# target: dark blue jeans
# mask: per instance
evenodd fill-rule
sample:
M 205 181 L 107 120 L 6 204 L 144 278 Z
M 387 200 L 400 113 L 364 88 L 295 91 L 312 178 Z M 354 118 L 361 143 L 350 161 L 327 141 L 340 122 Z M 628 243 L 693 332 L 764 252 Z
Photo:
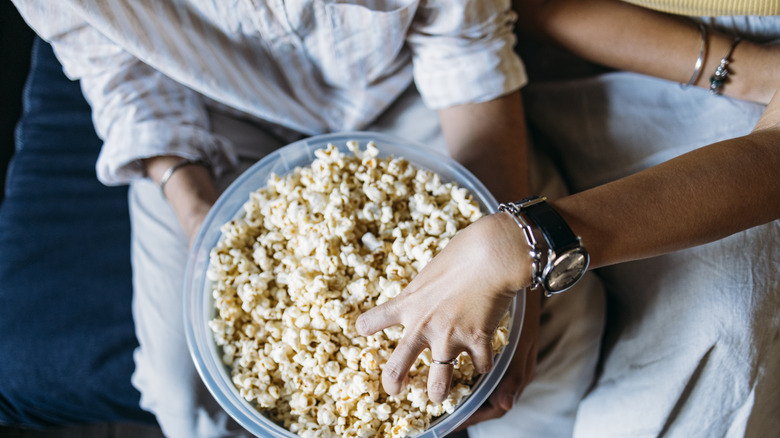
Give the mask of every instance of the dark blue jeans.
M 94 166 L 101 143 L 93 129 L 89 108 L 82 95 L 78 84 L 67 79 L 48 45 L 40 40 L 35 40 L 30 73 L 25 89 L 23 114 L 16 131 L 16 150 L 9 169 L 4 202 L 0 206 L 0 423 L 32 427 L 106 421 L 155 421 L 138 407 L 139 394 L 129 383 L 133 369 L 132 351 L 137 346 L 130 307 L 132 290 L 129 255 L 129 225 L 126 188 L 107 188 L 97 181 Z

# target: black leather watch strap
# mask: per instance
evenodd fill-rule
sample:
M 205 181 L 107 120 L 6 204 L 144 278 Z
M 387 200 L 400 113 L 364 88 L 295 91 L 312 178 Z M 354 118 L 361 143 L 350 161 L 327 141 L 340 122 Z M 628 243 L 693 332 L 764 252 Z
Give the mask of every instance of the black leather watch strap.
M 536 196 L 524 199 L 516 203 L 522 212 L 528 216 L 541 231 L 550 248 L 554 250 L 559 250 L 566 247 L 579 244 L 579 239 L 556 210 L 546 202 L 540 202 L 545 199 Z

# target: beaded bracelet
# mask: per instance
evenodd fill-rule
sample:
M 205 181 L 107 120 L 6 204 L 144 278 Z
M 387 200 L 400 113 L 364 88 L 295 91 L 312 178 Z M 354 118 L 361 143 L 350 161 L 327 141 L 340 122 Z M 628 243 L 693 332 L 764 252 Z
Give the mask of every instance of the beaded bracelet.
M 726 55 L 721 60 L 719 65 L 716 69 L 714 73 L 710 78 L 710 85 L 709 90 L 712 95 L 720 95 L 723 87 L 729 75 L 728 65 L 730 62 L 730 58 L 737 44 L 742 40 L 737 35 L 733 40 Z

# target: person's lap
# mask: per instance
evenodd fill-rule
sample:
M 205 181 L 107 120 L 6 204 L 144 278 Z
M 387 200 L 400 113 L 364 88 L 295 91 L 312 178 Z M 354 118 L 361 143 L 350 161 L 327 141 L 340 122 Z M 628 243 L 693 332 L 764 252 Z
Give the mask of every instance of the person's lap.
M 752 411 L 758 404 L 769 403 L 776 411 L 780 406 L 776 398 L 756 396 L 757 389 L 778 388 L 777 362 L 772 362 L 771 355 L 777 355 L 779 345 L 776 339 L 780 290 L 779 265 L 776 254 L 780 253 L 780 223 L 776 222 L 746 231 L 715 243 L 668 255 L 604 270 L 601 274 L 610 293 L 611 316 L 605 346 L 603 369 L 595 387 L 581 403 L 576 431 L 578 436 L 692 436 L 744 436 L 748 420 L 752 415 L 755 426 L 779 425 L 776 415 L 762 417 Z M 604 423 L 612 425 L 606 433 Z
M 164 431 L 171 436 L 209 436 L 224 432 L 224 428 L 234 428 L 237 434 L 242 432 L 221 410 L 208 393 L 191 362 L 184 337 L 182 324 L 181 293 L 187 249 L 187 238 L 180 229 L 172 210 L 155 184 L 146 179 L 132 184 L 130 197 L 131 215 L 133 228 L 134 314 L 140 346 L 135 355 L 136 367 L 133 383 L 142 392 L 142 405 L 156 414 Z M 552 394 L 565 394 L 554 403 L 556 418 L 568 417 L 563 429 L 570 433 L 577 402 L 591 381 L 601 332 L 603 308 L 600 288 L 596 279 L 589 276 L 591 284 L 580 286 L 593 291 L 550 300 L 546 311 L 550 329 L 541 348 L 544 353 L 536 381 L 530 385 L 513 410 L 503 418 L 471 430 L 476 435 L 509 427 L 515 433 L 519 423 L 530 431 L 544 429 L 543 412 L 532 401 L 531 393 L 542 402 Z M 436 113 L 424 107 L 416 92 L 412 90 L 404 95 L 367 129 L 399 136 L 424 144 L 440 152 L 446 152 Z M 212 113 L 212 129 L 234 142 L 241 158 L 241 166 L 217 184 L 221 191 L 242 171 L 268 153 L 283 145 L 285 141 L 257 125 L 224 114 Z M 554 176 L 547 173 L 552 169 L 545 166 L 545 172 L 537 172 L 536 179 L 541 182 Z M 559 180 L 555 180 L 556 190 L 562 190 Z M 529 413 L 524 418 L 521 412 L 525 410 Z M 585 311 L 588 307 L 596 309 L 591 312 Z
M 713 243 L 659 257 L 598 270 L 608 292 L 609 312 L 598 382 L 581 403 L 575 429 L 575 437 L 637 436 L 745 436 L 747 430 L 759 437 L 762 430 L 777 430 L 776 412 L 778 403 L 776 320 L 780 319 L 780 262 L 779 221 L 773 222 Z M 683 89 L 677 84 L 626 73 L 615 73 L 564 83 L 539 84 L 526 90 L 526 106 L 532 124 L 556 155 L 574 192 L 624 176 L 712 142 L 749 133 L 764 107 L 708 94 L 705 90 Z

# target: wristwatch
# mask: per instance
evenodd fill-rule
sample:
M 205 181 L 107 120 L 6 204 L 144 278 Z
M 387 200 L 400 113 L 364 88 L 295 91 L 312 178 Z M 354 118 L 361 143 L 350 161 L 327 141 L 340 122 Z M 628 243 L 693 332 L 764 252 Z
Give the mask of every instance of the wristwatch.
M 500 204 L 499 211 L 509 213 L 522 230 L 531 249 L 533 279 L 531 288 L 542 287 L 546 296 L 562 292 L 573 286 L 585 273 L 589 264 L 589 254 L 582 244 L 580 238 L 576 236 L 562 217 L 546 201 L 545 197 L 533 196 L 516 202 Z M 544 239 L 536 239 L 539 232 Z

